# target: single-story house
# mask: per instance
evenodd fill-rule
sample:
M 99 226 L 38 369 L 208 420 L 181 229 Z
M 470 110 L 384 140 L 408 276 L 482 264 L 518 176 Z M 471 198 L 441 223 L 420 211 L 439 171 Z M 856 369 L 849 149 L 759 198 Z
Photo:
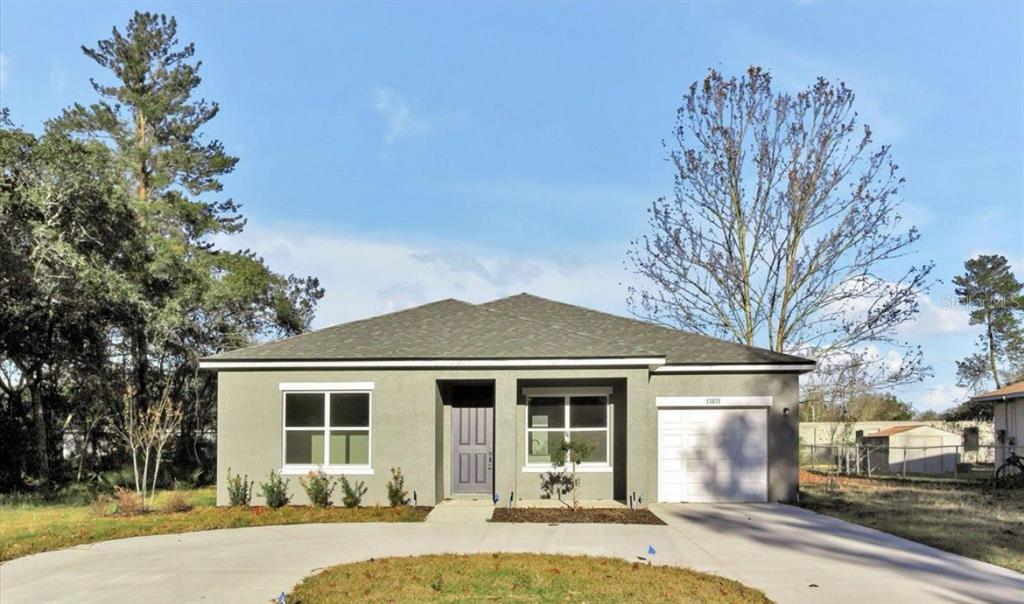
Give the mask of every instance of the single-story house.
M 996 453 L 995 462 L 997 467 L 1003 463 L 1022 441 L 1024 437 L 1024 380 L 995 390 L 986 392 L 972 398 L 973 402 L 993 402 L 993 409 Z
M 912 424 L 886 428 L 863 436 L 861 444 L 867 451 L 867 458 L 873 471 L 900 473 L 904 472 L 930 474 L 951 473 L 955 471 L 963 445 L 963 438 L 960 434 L 926 425 Z
M 391 468 L 401 468 L 419 504 L 434 504 L 449 497 L 494 497 L 503 501 L 540 499 L 543 474 L 551 471 L 550 452 L 564 440 L 583 440 L 593 445 L 593 453 L 581 466 L 580 498 L 639 501 L 791 501 L 797 498 L 798 375 L 815 368 L 812 360 L 698 335 L 521 293 L 478 305 L 450 299 L 204 358 L 200 367 L 218 372 L 218 504 L 227 503 L 227 469 L 259 481 L 273 469 L 294 477 L 316 469 L 366 482 L 365 504 L 384 502 Z M 295 479 L 290 486 L 295 502 L 306 501 Z

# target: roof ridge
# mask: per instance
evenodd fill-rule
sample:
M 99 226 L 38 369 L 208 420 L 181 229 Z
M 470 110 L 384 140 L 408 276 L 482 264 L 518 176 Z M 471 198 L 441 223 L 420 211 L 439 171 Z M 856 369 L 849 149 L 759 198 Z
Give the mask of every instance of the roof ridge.
M 486 306 L 487 303 L 474 305 L 489 312 L 514 317 L 521 320 L 566 332 L 575 335 L 606 344 L 615 344 L 615 342 L 605 338 L 589 333 L 567 328 L 559 324 L 555 324 L 525 316 L 519 313 L 515 313 L 505 310 L 500 310 Z M 634 350 L 647 354 L 664 357 L 665 353 L 661 352 L 657 352 L 637 346 L 631 345 Z
M 679 329 L 633 317 L 626 316 L 547 298 L 526 292 L 492 300 L 483 304 L 489 304 L 503 300 L 520 297 L 532 298 L 559 305 L 564 306 L 591 313 L 604 315 L 627 321 L 646 327 L 655 328 L 677 334 L 684 334 L 711 341 L 717 344 L 728 344 L 778 355 L 782 355 L 801 359 L 806 362 L 811 362 L 810 360 L 795 354 L 781 352 L 766 348 L 714 337 L 696 332 Z
M 393 317 L 413 311 L 445 303 L 455 302 L 470 307 L 478 306 L 471 303 L 449 297 L 444 299 L 430 302 L 382 314 L 346 322 L 341 322 L 266 342 L 257 343 L 223 352 L 233 352 L 244 351 L 282 342 L 292 341 L 342 327 L 354 325 L 388 317 Z

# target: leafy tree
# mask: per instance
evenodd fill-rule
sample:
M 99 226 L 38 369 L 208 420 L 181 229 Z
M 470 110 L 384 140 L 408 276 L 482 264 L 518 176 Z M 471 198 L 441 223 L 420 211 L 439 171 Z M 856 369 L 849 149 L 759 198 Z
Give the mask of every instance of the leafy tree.
M 189 468 L 210 466 L 210 434 L 215 424 L 214 376 L 198 372 L 198 358 L 270 337 L 297 333 L 307 329 L 323 291 L 315 279 L 276 274 L 253 251 L 221 249 L 219 243 L 245 226 L 237 202 L 222 196 L 222 178 L 233 170 L 238 159 L 226 153 L 221 142 L 203 137 L 203 128 L 219 113 L 217 104 L 196 97 L 201 82 L 193 44 L 178 44 L 176 20 L 160 15 L 136 12 L 123 32 L 115 28 L 110 37 L 82 50 L 111 76 L 92 81 L 99 98 L 91 104 L 75 104 L 47 124 L 41 137 L 14 127 L 5 110 L 0 116 L 0 230 L 0 380 L 0 488 L 61 481 L 70 477 L 59 449 L 69 436 L 77 444 L 77 479 L 88 470 L 120 466 L 129 459 L 118 438 L 133 418 L 145 417 L 167 399 L 176 407 L 164 416 L 182 418 L 170 442 L 179 475 L 198 475 Z M 150 470 L 155 485 L 163 443 L 141 473 Z M 131 405 L 122 406 L 124 392 L 132 392 Z
M 978 341 L 980 351 L 957 362 L 959 384 L 976 392 L 993 382 L 996 389 L 1007 383 L 1004 378 L 1024 369 L 1024 330 L 1020 321 L 1024 313 L 1024 286 L 1014 275 L 1006 258 L 1000 255 L 980 255 L 965 262 L 965 272 L 953 279 L 959 302 L 970 309 L 970 325 L 982 325 L 984 330 Z
M 893 421 L 910 420 L 913 416 L 913 409 L 911 404 L 900 400 L 895 394 L 872 392 L 854 398 L 852 402 L 853 413 L 859 417 L 861 421 Z
M 133 206 L 142 225 L 145 245 L 135 264 L 135 279 L 146 302 L 122 331 L 118 353 L 126 359 L 138 405 L 145 406 L 158 399 L 163 388 L 170 384 L 172 400 L 193 401 L 196 407 L 186 414 L 180 430 L 194 437 L 212 423 L 213 401 L 212 377 L 197 373 L 198 358 L 224 349 L 246 345 L 261 337 L 296 334 L 307 328 L 323 291 L 315 278 L 286 277 L 272 272 L 254 252 L 220 250 L 212 243 L 213 236 L 237 233 L 245 226 L 235 200 L 210 198 L 222 191 L 221 178 L 233 170 L 239 159 L 226 153 L 221 141 L 204 139 L 201 129 L 219 113 L 218 104 L 194 98 L 201 81 L 193 44 L 179 45 L 175 18 L 136 11 L 123 33 L 114 27 L 111 37 L 82 52 L 114 76 L 112 82 L 91 81 L 100 99 L 87 107 L 76 103 L 50 124 L 51 129 L 108 142 L 127 179 Z M 179 456 L 189 450 L 183 438 L 179 443 Z
M 917 381 L 928 372 L 919 350 L 896 338 L 895 329 L 918 314 L 917 296 L 928 287 L 932 265 L 910 266 L 904 262 L 920 237 L 915 227 L 903 228 L 898 211 L 901 182 L 888 145 L 874 146 L 870 128 L 857 126 L 853 90 L 823 79 L 795 95 L 774 92 L 769 72 L 752 66 L 743 77 L 727 78 L 715 70 L 691 86 L 679 109 L 670 158 L 675 170 L 675 195 L 655 201 L 648 210 L 650 233 L 632 244 L 628 261 L 645 282 L 629 291 L 632 312 L 649 320 L 776 351 L 807 354 L 819 360 L 818 380 L 838 396 L 847 397 L 859 392 L 846 386 L 865 383 L 871 389 Z M 892 363 L 877 353 L 877 343 L 901 352 L 902 362 Z
M 800 404 L 800 422 L 843 422 L 852 423 L 860 421 L 899 421 L 912 419 L 914 412 L 911 403 L 900 400 L 895 394 L 872 391 L 867 391 L 854 395 L 843 405 L 835 405 L 825 398 L 825 393 L 821 389 L 808 391 L 808 397 Z
M 121 185 L 119 169 L 110 151 L 100 143 L 74 140 L 50 130 L 39 138 L 14 126 L 5 110 L 0 116 L 0 232 L 0 325 L 0 383 L 4 456 L 0 474 L 0 486 L 16 487 L 27 474 L 47 484 L 59 471 L 60 424 L 77 423 L 83 443 L 89 440 L 104 414 L 101 403 L 108 395 L 107 347 L 110 330 L 143 304 L 138 288 L 130 277 L 132 257 L 140 247 L 139 225 Z

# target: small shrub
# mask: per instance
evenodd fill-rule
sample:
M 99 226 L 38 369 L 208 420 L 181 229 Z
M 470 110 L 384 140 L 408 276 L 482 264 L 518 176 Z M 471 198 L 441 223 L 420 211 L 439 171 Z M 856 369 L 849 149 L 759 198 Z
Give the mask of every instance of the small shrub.
M 260 490 L 266 501 L 266 505 L 272 509 L 276 509 L 285 505 L 289 502 L 289 498 L 287 494 L 288 480 L 282 478 L 280 474 L 276 471 L 272 470 L 269 475 L 268 481 L 260 483 Z
M 231 475 L 231 469 L 228 467 L 227 488 L 229 501 L 229 505 L 233 507 L 243 506 L 248 507 L 251 502 L 252 493 L 254 482 L 248 480 L 248 475 L 242 476 L 238 474 Z
M 93 515 L 103 517 L 108 516 L 116 512 L 116 508 L 114 498 L 110 495 L 106 493 L 98 493 L 90 503 L 90 508 Z
M 559 446 L 551 452 L 550 457 L 553 466 L 563 472 L 567 462 L 570 468 L 568 475 L 570 480 L 562 483 L 562 488 L 569 488 L 572 495 L 572 510 L 579 510 L 578 493 L 580 482 L 577 472 L 578 465 L 585 462 L 595 448 L 592 444 L 582 441 L 562 441 Z M 566 492 L 560 491 L 559 498 Z
M 351 508 L 358 507 L 362 501 L 362 497 L 366 494 L 367 490 L 363 481 L 357 481 L 354 486 L 348 481 L 346 477 L 342 476 L 340 482 L 343 494 L 342 502 L 345 507 Z
M 387 495 L 391 506 L 400 506 L 407 505 L 409 501 L 408 493 L 405 489 L 404 480 L 404 476 L 400 468 L 391 468 L 392 477 L 387 484 Z
M 125 466 L 118 469 L 106 471 L 97 474 L 96 478 L 99 483 L 112 490 L 117 487 L 133 487 L 135 483 L 134 472 L 131 466 Z
M 116 500 L 116 505 L 115 509 L 117 514 L 123 516 L 133 516 L 141 514 L 146 511 L 143 499 L 138 493 L 133 490 L 124 487 L 118 486 L 114 488 L 114 496 Z
M 176 513 L 189 511 L 192 507 L 184 493 L 180 491 L 173 491 L 168 497 L 164 503 L 163 510 L 166 513 Z
M 330 498 L 337 484 L 331 479 L 321 470 L 308 472 L 306 479 L 302 478 L 299 479 L 300 484 L 305 491 L 311 504 L 318 507 L 328 507 L 331 505 Z

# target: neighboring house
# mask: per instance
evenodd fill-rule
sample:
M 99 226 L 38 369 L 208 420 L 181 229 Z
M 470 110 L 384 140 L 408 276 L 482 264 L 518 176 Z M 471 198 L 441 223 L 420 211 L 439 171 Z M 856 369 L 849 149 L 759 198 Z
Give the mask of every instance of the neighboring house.
M 959 455 L 963 446 L 963 438 L 960 434 L 925 425 L 904 425 L 891 427 L 863 436 L 861 444 L 867 451 L 867 457 L 872 471 L 929 474 L 953 473 L 959 460 Z
M 868 435 L 885 429 L 903 426 L 930 426 L 948 432 L 954 432 L 962 436 L 961 462 L 978 463 L 991 463 L 993 459 L 993 424 L 989 421 L 904 421 L 860 421 L 848 423 L 838 422 L 800 422 L 799 433 L 803 458 L 807 464 L 813 458 L 823 461 L 829 459 L 829 448 L 836 446 L 855 445 L 858 432 L 862 435 Z
M 1024 436 L 1024 382 L 1017 382 L 992 391 L 986 392 L 972 398 L 973 402 L 993 402 L 994 427 L 996 452 L 996 466 L 1000 465 L 1021 443 Z
M 477 305 L 450 299 L 205 358 L 200 367 L 218 371 L 218 504 L 225 504 L 227 469 L 259 481 L 273 469 L 295 478 L 317 468 L 367 483 L 366 503 L 384 502 L 391 468 L 400 467 L 421 505 L 461 496 L 539 499 L 543 474 L 551 470 L 550 451 L 565 438 L 593 444 L 595 453 L 582 466 L 581 498 L 652 501 L 793 501 L 797 495 L 798 374 L 814 369 L 811 360 L 715 339 L 523 294 Z M 306 501 L 295 479 L 290 487 L 296 502 Z
M 892 427 L 912 425 L 930 426 L 943 430 L 960 433 L 965 436 L 970 432 L 977 431 L 979 446 L 987 448 L 993 446 L 993 422 L 972 420 L 960 421 L 928 421 L 898 420 L 880 421 L 858 421 L 849 423 L 837 422 L 799 422 L 799 436 L 804 447 L 813 445 L 822 446 L 834 444 L 852 444 L 856 442 L 857 431 L 866 435 Z

